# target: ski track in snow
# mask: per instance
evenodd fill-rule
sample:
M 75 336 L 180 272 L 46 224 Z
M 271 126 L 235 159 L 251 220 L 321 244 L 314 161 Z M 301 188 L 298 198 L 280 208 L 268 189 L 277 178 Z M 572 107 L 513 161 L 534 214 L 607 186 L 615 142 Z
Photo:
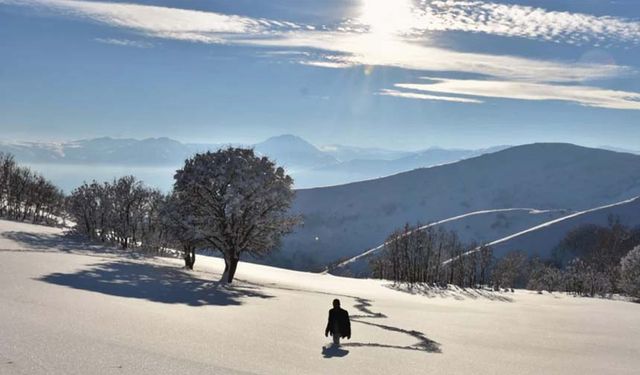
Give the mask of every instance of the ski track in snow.
M 555 211 L 563 211 L 561 210 L 543 210 L 531 208 L 507 208 L 503 209 L 495 209 L 481 210 L 468 213 L 452 217 L 431 223 L 421 226 L 402 235 L 402 237 L 427 229 L 427 228 L 462 219 L 478 215 L 490 214 L 491 213 L 511 212 L 522 211 L 532 214 L 540 214 Z M 390 243 L 387 241 L 360 254 L 338 264 L 332 268 L 334 269 L 343 267 L 360 259 L 371 255 L 380 250 Z M 329 270 L 324 271 L 326 274 Z
M 514 238 L 519 237 L 528 233 L 533 232 L 560 222 L 586 214 L 613 207 L 630 203 L 640 198 L 640 195 L 632 198 L 622 201 L 586 210 L 573 213 L 541 224 L 533 227 L 485 244 L 487 246 L 493 246 L 510 240 Z M 477 252 L 481 248 L 480 246 L 461 255 L 466 256 Z M 443 261 L 443 265 L 445 265 L 459 258 L 456 257 Z

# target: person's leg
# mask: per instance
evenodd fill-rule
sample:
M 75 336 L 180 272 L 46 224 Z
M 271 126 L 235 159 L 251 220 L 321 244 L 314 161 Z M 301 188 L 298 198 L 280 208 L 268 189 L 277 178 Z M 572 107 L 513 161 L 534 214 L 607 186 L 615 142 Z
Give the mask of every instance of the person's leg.
M 340 340 L 341 334 L 338 326 L 337 325 L 334 327 L 333 334 L 333 342 L 336 346 L 340 344 Z

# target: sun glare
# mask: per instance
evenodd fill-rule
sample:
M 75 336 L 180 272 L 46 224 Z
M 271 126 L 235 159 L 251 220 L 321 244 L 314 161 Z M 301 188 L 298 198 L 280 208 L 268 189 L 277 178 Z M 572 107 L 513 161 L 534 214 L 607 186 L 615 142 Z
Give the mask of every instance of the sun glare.
M 358 23 L 367 27 L 367 32 L 349 38 L 350 50 L 354 53 L 355 57 L 367 62 L 370 68 L 364 72 L 370 74 L 374 66 L 384 61 L 400 58 L 407 54 L 407 41 L 402 37 L 411 32 L 416 23 L 415 10 L 412 0 L 362 0 L 356 19 Z
M 368 26 L 371 33 L 382 35 L 392 35 L 405 33 L 411 29 L 414 20 L 412 0 L 362 0 L 358 21 L 363 24 Z

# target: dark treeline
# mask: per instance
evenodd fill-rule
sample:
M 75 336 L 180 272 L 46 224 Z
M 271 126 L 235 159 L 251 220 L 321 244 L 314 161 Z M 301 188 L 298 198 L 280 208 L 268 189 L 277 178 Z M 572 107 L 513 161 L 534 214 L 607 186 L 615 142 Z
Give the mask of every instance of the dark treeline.
M 557 275 L 559 270 L 561 277 L 560 286 L 562 290 L 580 295 L 592 296 L 597 295 L 603 296 L 626 291 L 621 283 L 623 267 L 621 262 L 634 248 L 640 244 L 640 228 L 629 228 L 612 219 L 608 226 L 599 226 L 590 224 L 579 226 L 569 233 L 554 250 L 552 260 L 541 267 L 546 270 L 543 274 Z M 537 278 L 533 278 L 534 286 Z
M 463 245 L 456 234 L 440 228 L 430 227 L 423 228 L 407 226 L 389 236 L 381 253 L 370 262 L 373 276 L 398 282 L 423 283 L 434 286 L 454 285 L 465 288 L 490 287 L 496 290 L 504 289 L 511 290 L 517 287 L 540 291 L 562 291 L 585 296 L 606 296 L 616 293 L 623 293 L 640 298 L 640 229 L 628 228 L 613 220 L 608 227 L 586 225 L 578 227 L 569 233 L 555 249 L 551 259 L 542 259 L 536 256 L 530 257 L 524 251 L 512 251 L 497 260 L 489 246 Z
M 21 166 L 16 163 L 12 155 L 0 152 L 0 217 L 22 221 L 29 221 L 33 223 L 53 225 L 58 224 L 64 211 L 64 193 L 41 175 L 26 167 Z

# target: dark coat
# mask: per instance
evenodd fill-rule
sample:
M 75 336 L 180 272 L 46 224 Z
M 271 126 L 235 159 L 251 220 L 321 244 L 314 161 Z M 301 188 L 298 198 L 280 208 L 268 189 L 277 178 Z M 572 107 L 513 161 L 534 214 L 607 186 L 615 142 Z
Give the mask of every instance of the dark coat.
M 349 315 L 347 311 L 338 307 L 329 310 L 329 316 L 327 325 L 325 333 L 329 332 L 333 336 L 335 331 L 335 327 L 337 327 L 342 338 L 351 336 L 351 331 L 350 324 Z

